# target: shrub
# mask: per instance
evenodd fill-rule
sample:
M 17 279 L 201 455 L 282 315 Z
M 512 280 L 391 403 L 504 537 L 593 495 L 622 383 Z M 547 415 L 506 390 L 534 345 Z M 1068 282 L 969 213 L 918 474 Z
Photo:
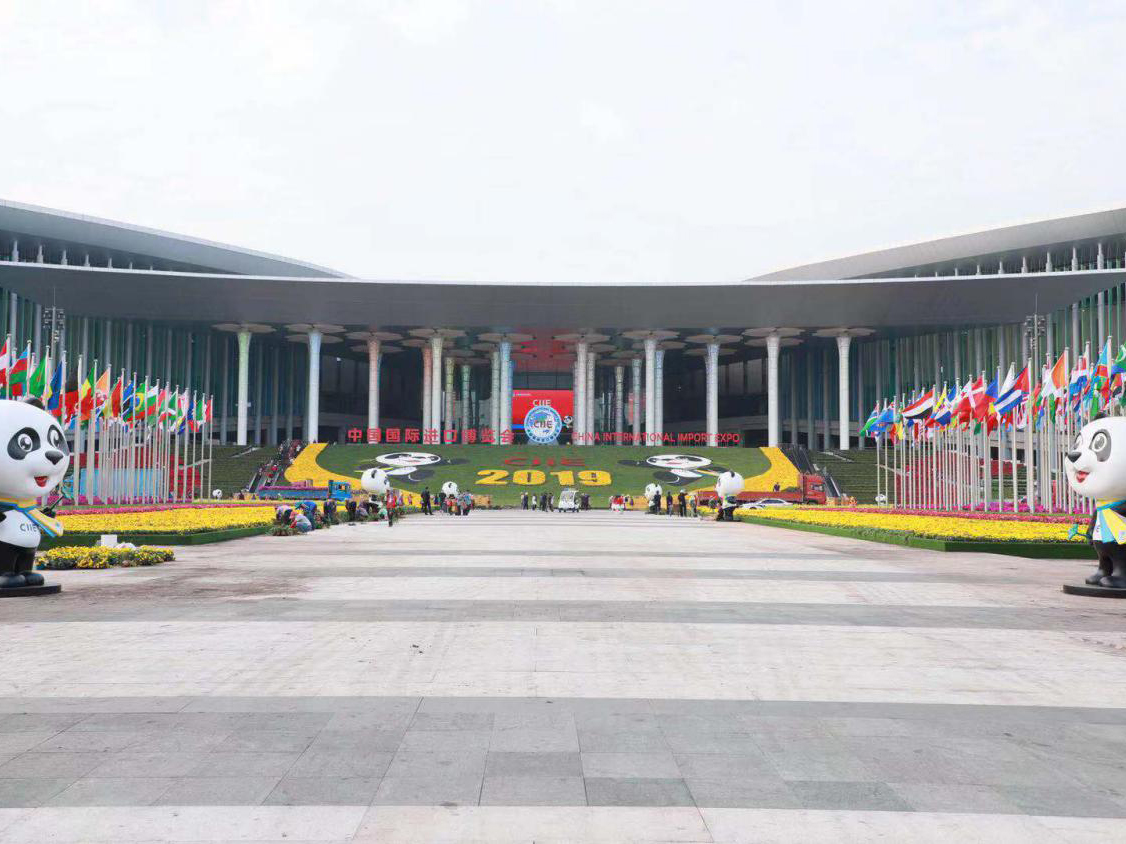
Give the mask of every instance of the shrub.
M 144 546 L 138 548 L 126 547 L 119 548 L 66 546 L 49 550 L 38 558 L 38 568 L 47 570 L 82 569 L 102 569 L 114 566 L 129 567 L 154 565 L 175 559 L 173 549 Z
M 292 536 L 300 533 L 286 525 L 279 525 L 272 528 L 269 533 L 272 536 Z

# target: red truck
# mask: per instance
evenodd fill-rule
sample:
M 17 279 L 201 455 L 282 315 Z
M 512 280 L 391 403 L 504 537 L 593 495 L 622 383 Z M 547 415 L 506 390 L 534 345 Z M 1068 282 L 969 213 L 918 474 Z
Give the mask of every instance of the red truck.
M 746 502 L 764 499 L 777 499 L 798 504 L 825 504 L 827 499 L 824 479 L 818 474 L 801 474 L 800 479 L 800 488 L 781 491 L 744 491 L 735 496 L 739 502 Z M 697 500 L 702 504 L 710 501 L 716 497 L 715 491 L 711 489 L 697 492 Z

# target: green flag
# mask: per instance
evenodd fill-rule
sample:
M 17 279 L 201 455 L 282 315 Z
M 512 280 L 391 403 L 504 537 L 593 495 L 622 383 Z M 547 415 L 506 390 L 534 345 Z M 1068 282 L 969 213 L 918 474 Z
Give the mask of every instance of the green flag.
M 39 360 L 34 370 L 31 374 L 28 380 L 28 395 L 39 398 L 43 396 L 45 391 L 47 379 L 47 374 L 46 370 L 47 362 L 46 357 Z

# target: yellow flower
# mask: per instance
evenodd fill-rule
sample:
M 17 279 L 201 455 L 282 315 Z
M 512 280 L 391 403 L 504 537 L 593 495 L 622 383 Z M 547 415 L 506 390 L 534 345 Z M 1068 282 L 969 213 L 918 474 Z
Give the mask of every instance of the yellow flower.
M 275 511 L 272 506 L 246 507 L 181 508 L 132 513 L 98 514 L 73 514 L 60 517 L 65 532 L 84 533 L 187 533 L 263 526 L 267 525 L 274 519 Z
M 882 530 L 933 538 L 1005 541 L 1052 542 L 1067 541 L 1068 524 L 1009 520 L 989 520 L 940 515 L 927 516 L 902 514 L 894 511 L 862 512 L 822 510 L 793 507 L 751 511 L 749 515 L 756 519 L 835 527 Z

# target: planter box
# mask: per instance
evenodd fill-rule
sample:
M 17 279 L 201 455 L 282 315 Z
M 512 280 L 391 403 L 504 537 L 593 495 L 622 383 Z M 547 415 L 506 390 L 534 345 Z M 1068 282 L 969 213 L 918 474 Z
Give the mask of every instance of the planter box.
M 267 533 L 274 525 L 268 525 L 181 534 L 173 533 L 118 533 L 118 542 L 128 542 L 137 545 L 200 545 L 259 535 Z M 56 539 L 44 539 L 40 546 L 42 550 L 58 547 L 77 546 L 92 546 L 97 545 L 102 533 L 72 533 L 68 532 Z
M 876 542 L 915 548 L 947 552 L 990 553 L 1030 558 L 1053 559 L 1096 559 L 1094 549 L 1086 543 L 1070 543 L 939 539 L 892 531 L 860 530 L 841 527 L 788 522 L 770 519 L 757 519 L 752 516 L 739 514 L 737 520 L 753 524 Z

